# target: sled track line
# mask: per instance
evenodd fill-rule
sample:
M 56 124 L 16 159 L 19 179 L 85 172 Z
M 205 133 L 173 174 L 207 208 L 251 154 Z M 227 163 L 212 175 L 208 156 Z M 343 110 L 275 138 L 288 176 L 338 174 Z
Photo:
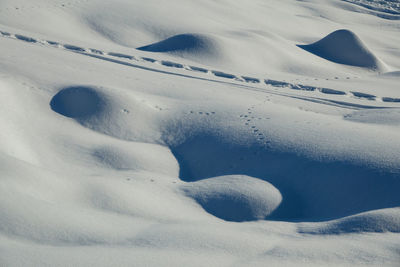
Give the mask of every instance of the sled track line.
M 92 48 L 85 48 L 69 44 L 63 44 L 58 42 L 47 40 L 42 40 L 19 34 L 14 34 L 0 30 L 0 37 L 12 39 L 34 44 L 61 49 L 114 63 L 160 73 L 207 81 L 222 83 L 226 83 L 250 90 L 293 98 L 306 101 L 337 106 L 354 109 L 379 108 L 386 108 L 377 106 L 357 104 L 345 101 L 335 100 L 323 98 L 316 96 L 310 96 L 304 97 L 299 95 L 295 95 L 276 89 L 287 89 L 299 91 L 315 92 L 319 94 L 334 95 L 337 97 L 349 97 L 370 102 L 400 103 L 400 98 L 386 97 L 379 97 L 374 95 L 353 91 L 348 92 L 327 88 L 287 82 L 283 81 L 264 78 L 263 79 L 241 75 L 237 75 L 217 70 L 208 69 L 191 65 L 187 65 L 167 60 L 159 60 L 148 57 L 137 56 L 114 52 L 108 52 Z M 188 74 L 173 72 L 166 70 L 162 70 L 141 65 L 134 63 L 148 63 L 160 65 L 168 68 L 172 68 L 187 71 Z M 189 74 L 195 72 L 204 75 L 211 75 L 216 78 L 221 78 L 231 81 L 225 81 L 209 78 L 211 77 L 200 77 Z M 253 85 L 265 85 L 265 89 Z

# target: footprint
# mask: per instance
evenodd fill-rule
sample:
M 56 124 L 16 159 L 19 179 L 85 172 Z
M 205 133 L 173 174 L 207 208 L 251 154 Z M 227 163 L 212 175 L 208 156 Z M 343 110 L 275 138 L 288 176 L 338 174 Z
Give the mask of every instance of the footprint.
M 110 52 L 106 54 L 110 55 L 108 56 L 111 56 L 120 58 L 133 59 L 133 56 L 128 55 L 120 53 Z
M 90 50 L 89 48 L 90 52 L 101 55 L 104 55 L 104 52 L 100 50 L 90 48 Z
M 37 43 L 37 40 L 33 38 L 18 34 L 15 34 L 15 37 L 20 40 L 32 43 Z
M 241 76 L 241 78 L 243 78 L 245 82 L 250 83 L 260 83 L 260 80 L 259 79 L 246 76 Z
M 351 92 L 355 97 L 368 99 L 369 100 L 375 100 L 376 98 L 376 96 L 369 94 L 358 92 Z
M 65 44 L 62 46 L 66 49 L 79 52 L 84 52 L 87 51 L 83 48 L 77 46 L 66 44 Z
M 382 101 L 385 102 L 399 103 L 400 102 L 400 98 L 384 97 L 382 97 Z
M 322 93 L 326 94 L 341 95 L 346 95 L 346 93 L 342 91 L 326 88 L 321 88 L 318 90 Z
M 151 58 L 145 57 L 141 57 L 142 60 L 153 63 L 157 61 L 156 60 Z
M 169 61 L 161 61 L 161 64 L 168 67 L 182 68 L 185 67 L 181 64 Z
M 238 78 L 234 75 L 230 74 L 219 71 L 212 71 L 212 73 L 216 76 L 225 78 L 229 79 L 233 79 Z
M 207 73 L 208 71 L 207 69 L 199 67 L 191 66 L 189 66 L 190 70 L 200 72 Z
M 7 37 L 11 36 L 11 34 L 7 32 L 1 31 L 0 30 L 0 34 L 4 36 L 9 36 Z
M 58 46 L 60 44 L 58 42 L 47 40 L 46 42 L 50 45 L 54 46 Z
M 317 89 L 317 87 L 304 85 L 298 84 L 294 85 L 290 85 L 292 86 L 289 88 L 298 90 L 311 91 L 316 91 Z
M 276 87 L 289 87 L 290 85 L 289 83 L 282 81 L 273 80 L 269 79 L 266 79 L 264 80 L 265 84 L 270 85 Z

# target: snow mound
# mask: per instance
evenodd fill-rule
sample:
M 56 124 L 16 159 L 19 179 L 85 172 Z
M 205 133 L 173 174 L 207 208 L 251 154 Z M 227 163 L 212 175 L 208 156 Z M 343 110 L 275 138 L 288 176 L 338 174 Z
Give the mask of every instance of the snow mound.
M 338 30 L 328 35 L 322 39 L 314 43 L 307 45 L 298 45 L 298 47 L 325 59 L 333 62 L 347 65 L 379 70 L 384 69 L 383 64 L 364 44 L 358 36 L 350 30 L 342 29 L 343 30 Z
M 351 216 L 328 222 L 315 225 L 309 225 L 300 227 L 300 232 L 304 233 L 319 234 L 334 234 L 349 233 L 372 232 L 400 232 L 400 208 L 389 208 L 387 209 L 377 210 L 363 213 Z
M 158 42 L 145 46 L 140 47 L 136 49 L 151 52 L 164 52 L 162 53 L 189 54 L 214 55 L 217 53 L 217 45 L 215 41 L 211 38 L 205 35 L 199 34 L 179 34 Z
M 90 116 L 95 114 L 99 112 L 103 109 L 104 105 L 104 98 L 95 89 L 88 87 L 78 86 L 76 87 L 71 87 L 65 88 L 58 92 L 52 99 L 50 103 L 52 110 L 58 113 L 67 117 L 74 118 L 80 118 Z
M 157 118 L 154 115 L 158 110 L 150 104 L 143 103 L 133 96 L 128 96 L 124 94 L 120 95 L 118 88 L 107 88 L 100 86 L 90 86 L 82 85 L 67 87 L 61 90 L 51 99 L 50 106 L 52 110 L 62 115 L 75 120 L 83 126 L 97 132 L 111 136 L 119 139 L 128 141 L 139 140 L 145 142 L 152 142 L 158 136 L 154 122 Z M 108 165 L 113 166 L 117 169 L 124 169 L 126 164 L 122 164 L 122 167 L 117 164 L 114 166 L 112 159 Z M 100 159 L 104 156 L 102 152 L 94 155 L 100 155 Z
M 245 221 L 260 220 L 265 218 L 273 212 L 278 207 L 282 200 L 280 192 L 271 184 L 262 180 L 242 175 L 230 175 L 211 178 L 187 184 L 181 188 L 187 196 L 191 197 L 201 205 L 206 211 L 215 216 L 224 220 L 238 222 Z

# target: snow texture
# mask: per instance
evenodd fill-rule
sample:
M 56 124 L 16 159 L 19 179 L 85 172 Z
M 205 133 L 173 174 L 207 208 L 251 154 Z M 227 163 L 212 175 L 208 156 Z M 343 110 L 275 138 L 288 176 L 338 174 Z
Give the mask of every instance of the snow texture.
M 114 0 L 0 0 L 0 266 L 367 266 L 397 266 L 400 261 L 400 90 L 400 16 L 399 1 L 352 0 L 258 1 Z

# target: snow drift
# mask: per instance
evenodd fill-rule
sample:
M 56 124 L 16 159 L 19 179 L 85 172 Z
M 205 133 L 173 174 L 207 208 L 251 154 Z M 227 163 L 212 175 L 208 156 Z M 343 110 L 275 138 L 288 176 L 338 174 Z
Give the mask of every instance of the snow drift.
M 282 1 L 90 0 L 0 0 L 0 198 L 0 266 L 131 266 L 194 266 L 399 266 L 400 165 L 399 20 L 376 17 L 397 4 L 387 1 L 360 1 L 384 7 L 378 11 L 369 10 L 341 0 Z M 300 48 L 296 47 L 305 37 L 332 30 L 332 24 L 359 33 L 372 33 L 365 40 L 368 48 L 350 31 L 339 31 L 316 43 Z M 370 70 L 380 70 L 380 59 L 392 68 L 392 72 L 381 75 Z

